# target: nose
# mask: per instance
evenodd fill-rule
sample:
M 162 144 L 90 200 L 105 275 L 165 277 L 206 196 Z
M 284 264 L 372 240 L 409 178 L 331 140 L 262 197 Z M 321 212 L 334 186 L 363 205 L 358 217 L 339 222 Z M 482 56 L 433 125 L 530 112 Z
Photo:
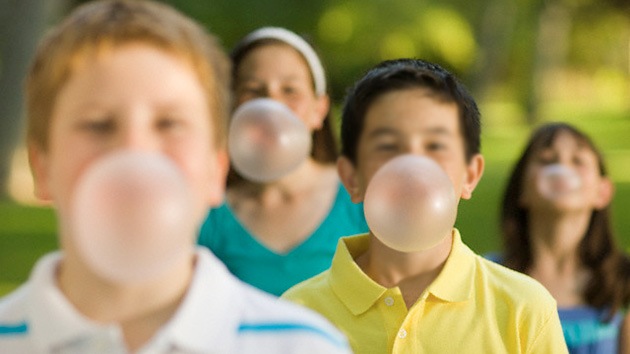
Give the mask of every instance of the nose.
M 277 101 L 283 101 L 283 98 L 281 94 L 281 90 L 279 86 L 275 84 L 271 83 L 272 84 L 265 85 L 265 86 L 261 92 L 261 97 L 273 99 Z
M 122 117 L 123 122 L 120 125 L 116 148 L 121 149 L 147 152 L 159 150 L 159 130 L 158 121 L 154 120 L 149 113 L 141 110 L 136 110 Z
M 416 155 L 421 156 L 427 155 L 424 146 L 420 137 L 412 137 L 405 143 L 403 149 L 403 153 Z

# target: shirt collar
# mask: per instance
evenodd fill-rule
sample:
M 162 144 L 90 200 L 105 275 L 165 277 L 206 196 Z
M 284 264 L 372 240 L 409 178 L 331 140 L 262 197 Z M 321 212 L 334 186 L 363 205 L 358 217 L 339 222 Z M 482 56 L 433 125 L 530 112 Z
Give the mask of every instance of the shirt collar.
M 234 309 L 233 301 L 238 301 L 239 294 L 236 283 L 220 261 L 207 250 L 197 248 L 195 271 L 190 285 L 178 309 L 171 319 L 167 322 L 140 351 L 144 351 L 148 348 L 174 348 L 188 352 L 229 352 L 236 339 L 239 319 L 230 312 Z M 124 343 L 122 332 L 119 326 L 114 324 L 108 325 L 99 324 L 82 315 L 66 298 L 57 286 L 54 274 L 62 257 L 62 252 L 55 252 L 44 257 L 36 264 L 30 282 L 32 289 L 29 296 L 30 310 L 28 325 L 40 352 L 50 352 L 56 349 L 79 345 L 83 341 L 92 340 L 97 337 L 116 338 L 115 342 Z M 116 347 L 122 352 L 124 348 Z
M 331 274 L 330 283 L 333 291 L 341 300 L 344 304 L 355 316 L 366 312 L 388 289 L 377 283 L 367 276 L 355 262 L 354 258 L 367 251 L 370 241 L 369 234 L 360 235 L 340 238 L 337 247 L 332 263 L 330 274 Z
M 344 237 L 339 240 L 330 271 L 330 284 L 333 291 L 350 311 L 356 316 L 366 312 L 388 289 L 377 283 L 367 276 L 353 259 L 367 251 L 370 240 L 368 233 L 356 236 Z M 474 253 L 462 242 L 460 233 L 457 229 L 453 229 L 453 242 L 450 253 L 442 270 L 438 276 L 426 291 L 439 299 L 450 302 L 458 302 L 467 300 L 472 296 L 474 267 L 475 267 Z
M 176 348 L 194 352 L 230 352 L 235 340 L 240 318 L 233 313 L 234 307 L 234 302 L 238 301 L 239 295 L 237 284 L 220 261 L 205 248 L 197 247 L 196 270 L 188 290 L 179 308 L 173 317 L 162 329 L 159 338 L 162 340 L 171 342 Z
M 55 274 L 62 257 L 62 252 L 55 252 L 45 256 L 37 262 L 31 275 L 29 283 L 32 288 L 29 295 L 29 316 L 28 327 L 34 338 L 39 351 L 50 352 L 71 345 L 80 345 L 85 338 L 97 336 L 118 336 L 122 339 L 122 334 L 119 329 L 114 326 L 103 325 L 92 321 L 78 312 L 66 298 L 57 286 Z
M 475 254 L 462 242 L 460 233 L 455 227 L 453 230 L 453 242 L 450 253 L 442 270 L 438 276 L 428 288 L 427 291 L 431 294 L 447 302 L 459 302 L 468 300 L 472 296 L 475 267 Z

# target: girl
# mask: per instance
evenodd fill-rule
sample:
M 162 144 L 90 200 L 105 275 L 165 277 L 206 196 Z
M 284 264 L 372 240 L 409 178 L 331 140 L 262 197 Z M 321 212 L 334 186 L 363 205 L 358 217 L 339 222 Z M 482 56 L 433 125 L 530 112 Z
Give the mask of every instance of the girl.
M 284 103 L 304 122 L 313 135 L 312 155 L 294 171 L 278 180 L 267 183 L 258 183 L 247 180 L 231 171 L 225 203 L 210 213 L 201 231 L 199 243 L 208 247 L 242 280 L 270 293 L 280 295 L 291 286 L 328 268 L 340 236 L 368 232 L 361 204 L 353 204 L 338 178 L 334 164 L 337 154 L 329 117 L 330 102 L 326 90 L 326 81 L 322 64 L 312 47 L 298 35 L 285 29 L 266 27 L 250 33 L 238 43 L 232 53 L 235 106 L 256 98 L 270 98 Z
M 615 244 L 610 221 L 609 205 L 613 194 L 613 185 L 607 176 L 602 156 L 589 138 L 577 129 L 565 123 L 554 123 L 541 126 L 532 135 L 523 154 L 517 163 L 509 180 L 503 200 L 501 219 L 505 252 L 501 263 L 513 269 L 528 274 L 544 285 L 556 299 L 566 342 L 571 353 L 611 353 L 630 350 L 630 330 L 626 324 L 630 316 L 624 316 L 624 310 L 630 300 L 630 260 Z M 550 179 L 544 179 L 544 173 L 549 173 Z

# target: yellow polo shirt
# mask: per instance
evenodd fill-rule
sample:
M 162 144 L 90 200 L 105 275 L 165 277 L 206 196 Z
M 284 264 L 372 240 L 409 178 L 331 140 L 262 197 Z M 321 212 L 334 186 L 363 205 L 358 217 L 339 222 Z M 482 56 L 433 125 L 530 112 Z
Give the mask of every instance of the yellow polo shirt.
M 543 286 L 530 277 L 508 269 L 478 256 L 463 243 L 458 230 L 454 228 L 452 249 L 442 271 L 432 284 L 425 290 L 415 304 L 408 311 L 398 287 L 386 289 L 365 275 L 353 259 L 368 250 L 370 239 L 368 234 L 342 238 L 339 243 L 330 269 L 289 289 L 283 297 L 311 308 L 325 316 L 346 334 L 355 353 L 546 353 L 567 353 L 555 301 Z

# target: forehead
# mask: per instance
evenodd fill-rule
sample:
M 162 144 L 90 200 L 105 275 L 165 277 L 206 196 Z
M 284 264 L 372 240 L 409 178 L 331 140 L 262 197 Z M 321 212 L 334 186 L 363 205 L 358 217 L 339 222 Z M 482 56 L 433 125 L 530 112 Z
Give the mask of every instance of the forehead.
M 561 130 L 556 132 L 553 136 L 551 136 L 546 139 L 542 139 L 538 145 L 538 150 L 561 149 L 565 150 L 580 151 L 587 153 L 589 152 L 594 154 L 593 150 L 590 146 L 587 141 L 580 137 L 566 130 Z
M 237 68 L 239 74 L 243 75 L 274 69 L 283 72 L 287 72 L 298 73 L 309 76 L 310 72 L 306 61 L 298 51 L 289 45 L 281 42 L 271 42 L 256 46 L 249 50 L 244 55 Z
M 452 133 L 460 137 L 460 130 L 459 109 L 455 102 L 447 101 L 425 88 L 407 88 L 387 92 L 378 96 L 369 106 L 365 113 L 363 136 L 370 135 L 373 130 L 387 128 L 396 130 L 402 133 L 410 133 L 420 131 L 440 131 Z

